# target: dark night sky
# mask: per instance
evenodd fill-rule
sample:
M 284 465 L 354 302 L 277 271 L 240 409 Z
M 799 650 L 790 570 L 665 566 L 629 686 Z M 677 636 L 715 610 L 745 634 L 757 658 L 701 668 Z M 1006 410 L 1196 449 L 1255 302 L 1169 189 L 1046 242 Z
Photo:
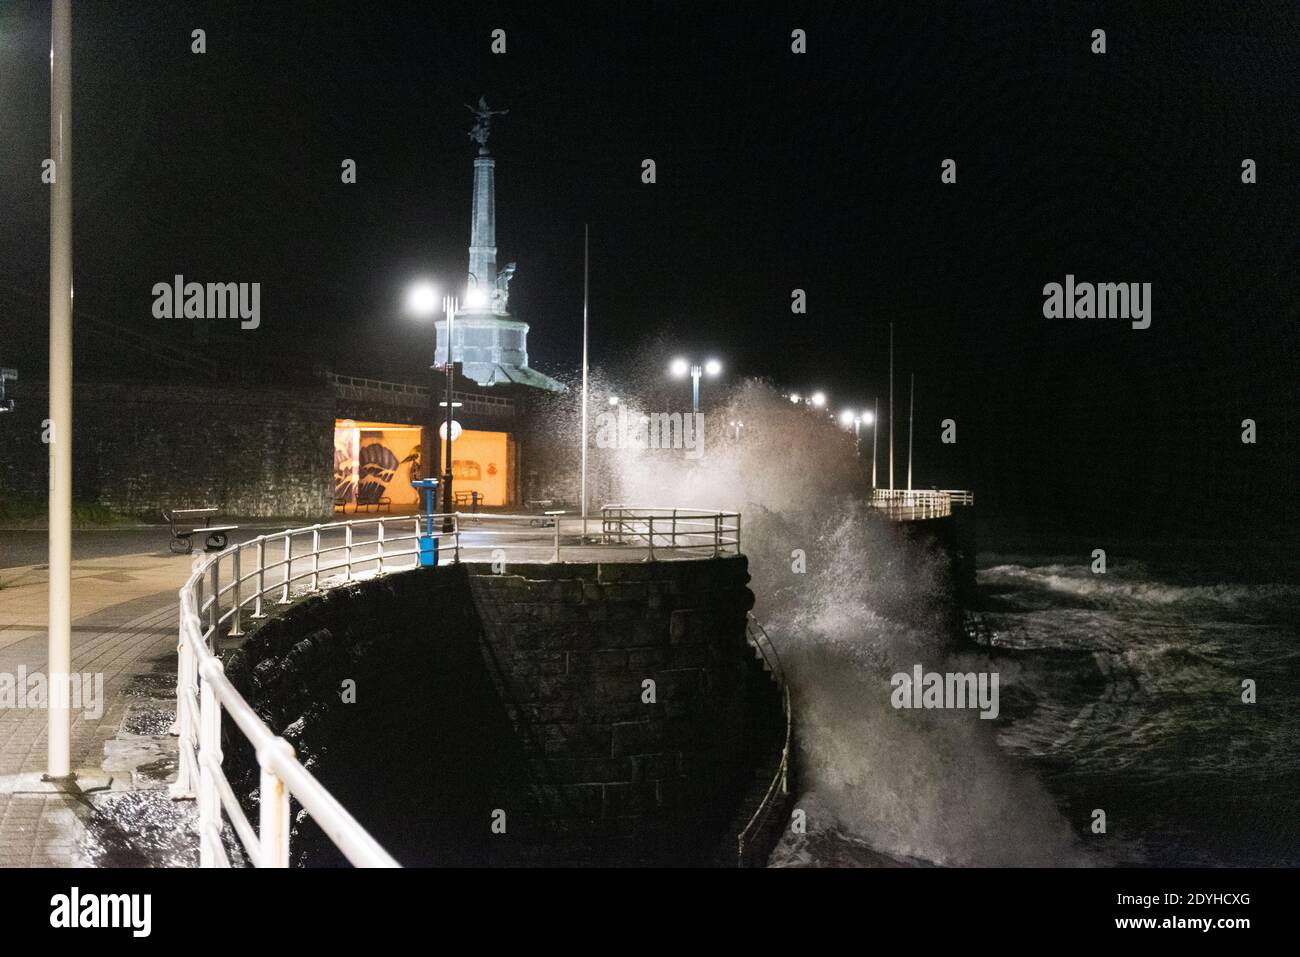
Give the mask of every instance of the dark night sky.
M 420 376 L 430 334 L 399 315 L 402 286 L 422 273 L 454 280 L 466 270 L 472 149 L 464 104 L 480 95 L 511 111 L 495 128 L 499 261 L 518 260 L 511 309 L 529 323 L 532 365 L 559 373 L 579 360 L 583 222 L 592 224 L 592 352 L 596 364 L 659 367 L 669 358 L 643 344 L 660 333 L 696 352 L 715 351 L 733 372 L 859 402 L 884 392 L 889 321 L 895 321 L 899 373 L 917 372 L 917 484 L 974 486 L 993 512 L 1076 531 L 1098 526 L 1160 536 L 1188 533 L 1210 512 L 1218 525 L 1294 534 L 1300 277 L 1300 9 L 1295 4 L 1067 3 L 614 4 L 142 2 L 74 5 L 77 308 L 153 337 L 189 335 L 150 316 L 152 283 L 172 277 L 263 283 L 263 328 L 236 341 L 260 359 L 381 375 Z M 0 290 L 0 360 L 39 370 L 48 264 L 48 195 L 38 176 L 48 149 L 48 5 L 21 2 L 0 6 Z M 1120 320 L 1044 320 L 1041 287 L 1071 272 L 1081 280 L 1153 283 L 1153 328 L 1139 333 Z M 958 446 L 939 445 L 939 419 L 958 420 Z M 790 289 L 808 290 L 809 315 L 790 316 Z M 1257 419 L 1261 444 L 1241 446 L 1239 421 Z M 958 185 L 939 184 L 942 158 L 958 159 Z M 793 27 L 809 31 L 808 55 L 788 52 Z M 359 162 L 358 185 L 338 182 L 343 157 Z M 1088 52 L 1093 27 L 1108 30 L 1108 54 Z M 1258 161 L 1259 184 L 1240 184 L 1242 158 Z M 489 53 L 489 32 L 508 30 L 508 54 Z M 192 28 L 207 30 L 207 55 L 190 54 Z M 642 158 L 657 160 L 659 183 L 640 183 Z

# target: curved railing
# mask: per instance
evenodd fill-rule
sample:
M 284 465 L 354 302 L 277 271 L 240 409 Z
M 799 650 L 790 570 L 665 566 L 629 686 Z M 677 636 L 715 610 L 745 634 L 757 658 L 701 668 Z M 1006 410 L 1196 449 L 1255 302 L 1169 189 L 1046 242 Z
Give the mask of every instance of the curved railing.
M 791 749 L 793 740 L 793 727 L 790 694 L 782 662 L 771 638 L 755 616 L 748 613 L 746 635 L 779 685 L 783 701 L 784 738 L 779 762 L 773 778 L 759 805 L 744 827 L 737 835 L 737 860 L 739 866 L 745 867 L 747 852 L 751 849 L 763 826 L 779 809 L 780 799 L 789 794 L 789 776 Z
M 420 562 L 495 561 L 508 555 L 519 561 L 597 560 L 612 552 L 643 554 L 646 559 L 700 558 L 739 553 L 740 514 L 696 509 L 657 509 L 618 505 L 601 512 L 602 537 L 593 541 L 583 533 L 588 521 L 576 516 L 469 513 L 357 519 L 287 530 L 229 546 L 218 553 L 195 556 L 192 573 L 180 590 L 176 733 L 179 738 L 179 770 L 172 797 L 198 799 L 201 867 L 232 866 L 224 835 L 227 818 L 240 851 L 255 867 L 289 866 L 290 799 L 295 797 L 347 859 L 357 866 L 394 867 L 399 865 L 296 759 L 292 746 L 269 730 L 225 675 L 219 655 L 221 637 L 242 637 L 246 620 L 266 618 L 268 605 L 287 605 L 299 597 L 341 584 L 415 566 Z M 221 744 L 222 714 L 227 713 L 254 749 L 260 772 L 258 828 L 254 829 L 223 770 Z
M 969 506 L 974 504 L 974 494 L 966 490 L 922 490 L 874 489 L 870 503 L 871 507 L 883 512 L 891 519 L 901 521 L 911 521 L 945 517 L 952 514 L 953 506 Z

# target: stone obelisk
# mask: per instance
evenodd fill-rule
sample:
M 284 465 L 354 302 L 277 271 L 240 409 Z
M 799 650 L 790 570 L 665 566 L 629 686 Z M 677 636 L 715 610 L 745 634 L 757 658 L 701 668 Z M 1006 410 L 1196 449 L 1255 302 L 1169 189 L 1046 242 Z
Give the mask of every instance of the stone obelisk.
M 476 119 L 468 137 L 478 145 L 478 153 L 474 160 L 474 171 L 468 270 L 464 295 L 454 323 L 454 341 L 450 344 L 453 360 L 462 364 L 462 373 L 482 385 L 513 384 L 553 390 L 563 389 L 562 384 L 528 367 L 527 344 L 528 325 L 513 318 L 508 311 L 509 286 L 516 264 L 510 263 L 498 271 L 495 229 L 495 162 L 487 145 L 492 117 L 506 114 L 506 110 L 491 110 L 482 96 L 477 107 L 467 106 Z M 448 350 L 446 318 L 437 321 L 437 364 L 445 363 Z
M 486 145 L 482 145 L 474 162 L 474 176 L 469 259 L 468 290 L 481 290 L 489 301 L 497 279 L 496 261 L 494 172 L 495 162 Z M 472 291 L 468 298 L 474 298 Z

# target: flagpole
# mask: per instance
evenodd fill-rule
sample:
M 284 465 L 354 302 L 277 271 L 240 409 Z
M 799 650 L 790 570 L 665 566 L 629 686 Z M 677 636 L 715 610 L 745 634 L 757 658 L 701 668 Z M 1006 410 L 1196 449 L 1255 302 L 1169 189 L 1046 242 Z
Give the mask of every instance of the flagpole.
M 890 326 L 889 368 L 889 490 L 894 491 L 894 407 L 893 403 L 894 391 L 894 367 L 893 344 L 893 324 L 891 321 Z
M 872 458 L 872 484 L 873 494 L 877 487 L 877 445 L 879 425 L 879 400 L 877 395 L 874 401 L 874 409 L 872 423 L 873 455 Z
M 914 373 L 910 373 L 909 424 L 908 469 L 907 490 L 912 492 L 912 468 L 913 434 L 914 392 Z
M 582 360 L 582 400 L 581 423 L 582 433 L 581 456 L 581 492 L 582 537 L 585 544 L 587 533 L 588 502 L 587 485 L 588 431 L 588 326 L 589 304 L 589 225 L 584 224 L 584 264 Z

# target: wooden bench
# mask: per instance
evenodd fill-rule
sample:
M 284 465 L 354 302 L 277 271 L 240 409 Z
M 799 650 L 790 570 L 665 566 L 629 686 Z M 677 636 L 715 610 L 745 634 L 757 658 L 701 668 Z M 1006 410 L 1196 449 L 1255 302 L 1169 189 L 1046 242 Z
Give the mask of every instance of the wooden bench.
M 177 554 L 189 554 L 193 551 L 195 535 L 205 537 L 205 551 L 220 551 L 228 545 L 228 532 L 238 528 L 238 525 L 211 525 L 212 517 L 219 511 L 215 506 L 195 509 L 175 509 L 170 512 L 162 511 L 163 518 L 168 521 L 172 537 L 169 543 L 170 551 Z M 201 517 L 202 525 L 197 523 Z

